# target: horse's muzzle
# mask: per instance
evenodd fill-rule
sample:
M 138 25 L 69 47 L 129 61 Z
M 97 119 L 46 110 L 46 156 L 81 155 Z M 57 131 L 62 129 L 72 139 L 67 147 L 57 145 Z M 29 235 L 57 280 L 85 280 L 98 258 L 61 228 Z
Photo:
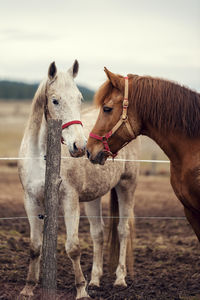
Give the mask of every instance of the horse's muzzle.
M 85 151 L 86 149 L 85 147 L 81 148 L 77 147 L 75 142 L 73 145 L 73 150 L 69 150 L 71 156 L 77 158 L 77 157 L 81 157 L 85 155 Z
M 87 156 L 90 161 L 94 164 L 97 164 L 104 165 L 106 160 L 108 156 L 106 153 L 107 152 L 101 151 L 100 151 L 93 159 L 91 154 L 87 149 Z

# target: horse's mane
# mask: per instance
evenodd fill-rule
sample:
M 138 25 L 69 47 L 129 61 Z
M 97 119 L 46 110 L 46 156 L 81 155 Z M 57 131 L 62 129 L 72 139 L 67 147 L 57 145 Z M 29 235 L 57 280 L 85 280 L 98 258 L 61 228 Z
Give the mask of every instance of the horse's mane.
M 148 122 L 154 127 L 163 132 L 166 133 L 170 131 L 178 131 L 183 133 L 190 137 L 195 137 L 200 136 L 200 94 L 184 86 L 179 85 L 178 83 L 158 78 L 154 78 L 147 76 L 142 77 L 135 75 L 131 75 L 130 78 L 132 82 L 130 90 L 130 99 L 133 103 L 137 112 L 143 121 Z
M 44 104 L 45 97 L 46 85 L 46 81 L 48 80 L 44 79 L 39 85 L 36 91 L 32 102 L 34 108 L 36 106 L 42 108 L 43 108 Z
M 129 98 L 135 110 L 139 115 L 143 122 L 147 122 L 164 133 L 175 130 L 183 133 L 190 137 L 195 137 L 200 136 L 200 94 L 186 87 L 174 82 L 158 78 L 154 78 L 149 76 L 141 76 L 129 74 L 128 76 L 131 83 L 129 85 Z M 105 97 L 111 94 L 113 87 L 110 81 L 108 79 L 100 88 L 95 95 L 95 102 L 98 107 L 104 102 Z
M 46 87 L 46 79 L 42 81 L 38 87 L 38 88 L 35 94 L 32 102 L 31 109 L 28 122 L 26 128 L 30 128 L 36 133 L 39 131 L 44 113 L 44 107 L 46 99 L 45 93 Z

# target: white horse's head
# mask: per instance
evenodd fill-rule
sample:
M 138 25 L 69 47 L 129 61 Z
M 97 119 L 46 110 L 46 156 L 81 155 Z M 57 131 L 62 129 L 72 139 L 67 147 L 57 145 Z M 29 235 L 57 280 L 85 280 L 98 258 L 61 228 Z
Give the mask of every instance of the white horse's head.
M 73 65 L 67 72 L 58 72 L 56 67 L 55 62 L 51 63 L 49 67 L 48 74 L 48 78 L 46 86 L 46 104 L 45 109 L 47 118 L 50 117 L 56 119 L 61 119 L 63 125 L 66 124 L 67 126 L 62 131 L 62 137 L 63 143 L 67 144 L 70 154 L 74 157 L 78 157 L 83 156 L 85 152 L 86 140 L 80 120 L 80 115 L 82 95 L 76 85 L 74 79 L 78 73 L 79 65 L 76 59 Z

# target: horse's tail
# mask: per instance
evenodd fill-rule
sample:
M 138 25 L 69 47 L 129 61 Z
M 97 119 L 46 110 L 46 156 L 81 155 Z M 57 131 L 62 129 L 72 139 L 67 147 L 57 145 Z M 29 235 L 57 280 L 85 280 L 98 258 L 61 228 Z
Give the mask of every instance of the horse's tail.
M 109 268 L 111 273 L 114 273 L 118 264 L 119 260 L 119 254 L 120 246 L 118 232 L 117 228 L 119 223 L 119 214 L 118 197 L 115 189 L 114 187 L 111 191 L 110 202 L 110 218 L 111 216 L 109 223 L 108 244 L 109 248 Z M 132 210 L 129 220 L 129 232 L 127 248 L 127 260 L 128 270 L 131 276 L 132 278 L 133 276 L 133 265 L 134 261 L 133 252 L 134 228 L 134 223 L 133 212 Z
M 110 211 L 109 228 L 108 237 L 109 257 L 109 265 L 110 273 L 114 273 L 118 264 L 119 258 L 119 250 L 120 248 L 119 239 L 117 227 L 119 222 L 119 214 L 118 197 L 115 188 L 113 188 L 112 190 L 111 188 L 110 199 Z

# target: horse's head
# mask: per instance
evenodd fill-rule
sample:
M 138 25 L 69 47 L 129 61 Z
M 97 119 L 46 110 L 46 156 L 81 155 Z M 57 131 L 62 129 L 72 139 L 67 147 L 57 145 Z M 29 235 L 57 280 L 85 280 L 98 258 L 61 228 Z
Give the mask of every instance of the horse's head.
M 136 117 L 133 113 L 133 107 L 129 100 L 129 91 L 130 81 L 129 77 L 125 77 L 114 74 L 105 68 L 104 70 L 108 78 L 108 80 L 100 87 L 95 96 L 95 101 L 98 106 L 100 106 L 100 110 L 98 118 L 95 125 L 90 134 L 87 144 L 87 155 L 91 162 L 94 163 L 104 164 L 108 156 L 116 157 L 118 151 L 138 135 L 139 131 L 139 124 Z
M 78 157 L 83 156 L 85 152 L 86 140 L 84 134 L 80 117 L 81 104 L 82 96 L 74 81 L 74 79 L 78 73 L 79 65 L 76 59 L 73 65 L 67 72 L 57 72 L 56 66 L 54 62 L 50 64 L 48 72 L 48 78 L 46 86 L 46 98 L 45 113 L 46 119 L 50 118 L 57 119 L 61 119 L 63 123 L 62 138 L 62 142 L 67 145 L 70 153 L 72 157 Z

